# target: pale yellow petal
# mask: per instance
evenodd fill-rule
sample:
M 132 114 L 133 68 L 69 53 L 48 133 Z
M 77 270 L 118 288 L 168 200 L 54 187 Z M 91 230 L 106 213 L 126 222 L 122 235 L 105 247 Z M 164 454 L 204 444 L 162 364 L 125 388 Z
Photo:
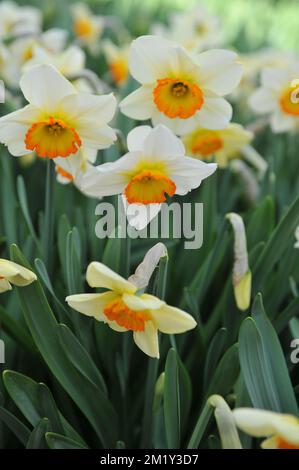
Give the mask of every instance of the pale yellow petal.
M 66 300 L 70 307 L 79 312 L 88 316 L 91 316 L 95 318 L 100 321 L 105 321 L 108 319 L 104 316 L 103 311 L 107 304 L 115 299 L 118 295 L 114 292 L 109 291 L 101 294 L 80 294 L 68 296 Z
M 88 283 L 91 287 L 100 287 L 109 289 L 119 293 L 136 293 L 136 287 L 132 284 L 103 264 L 99 262 L 93 262 L 88 266 L 86 278 Z
M 138 296 L 130 294 L 124 294 L 122 298 L 127 307 L 135 311 L 150 310 L 154 309 L 153 310 L 161 308 L 161 307 L 166 303 L 154 296 L 147 294 L 143 294 L 140 296 Z
M 151 357 L 155 358 L 159 358 L 159 349 L 158 334 L 157 330 L 154 325 L 150 320 L 145 323 L 145 327 L 144 331 L 135 331 L 133 334 L 134 340 L 137 346 L 146 354 Z
M 185 312 L 177 308 L 165 305 L 160 308 L 161 309 L 151 311 L 151 314 L 156 326 L 161 332 L 171 334 L 182 333 L 192 329 L 196 326 L 196 322 L 192 316 Z

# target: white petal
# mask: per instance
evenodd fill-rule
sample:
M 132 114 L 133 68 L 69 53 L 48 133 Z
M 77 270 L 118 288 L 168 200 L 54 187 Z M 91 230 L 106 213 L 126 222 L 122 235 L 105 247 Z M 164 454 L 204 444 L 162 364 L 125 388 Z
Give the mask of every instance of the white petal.
M 129 151 L 139 151 L 143 148 L 143 144 L 145 139 L 152 130 L 152 126 L 143 125 L 145 126 L 140 126 L 136 127 L 130 131 L 127 137 L 127 146 Z
M 268 68 L 263 69 L 261 75 L 261 80 L 262 86 L 269 89 L 269 88 L 275 91 L 279 91 L 288 85 L 288 83 L 289 73 L 287 69 L 279 68 L 281 69 L 270 68 L 266 67 Z
M 109 147 L 116 141 L 117 137 L 115 131 L 110 127 L 106 125 L 100 128 L 95 121 L 91 121 L 85 124 L 78 127 L 79 134 L 82 141 L 83 146 L 88 147 L 87 151 L 88 150 L 97 150 L 104 149 Z
M 161 204 L 154 203 L 152 204 L 141 204 L 137 203 L 131 204 L 128 203 L 126 197 L 122 194 L 122 200 L 129 225 L 139 231 L 143 230 L 157 215 L 161 209 Z
M 202 180 L 213 174 L 217 168 L 217 164 L 213 163 L 206 163 L 200 160 L 195 159 L 190 157 L 179 157 L 167 163 L 167 167 L 171 181 L 172 179 L 176 185 L 176 194 L 183 195 L 187 194 L 190 191 L 200 186 Z
M 12 289 L 12 288 L 9 282 L 5 279 L 0 279 L 0 293 L 3 293 Z
M 298 119 L 294 118 L 294 116 L 288 115 L 284 113 L 278 108 L 271 117 L 270 119 L 270 123 L 272 131 L 276 133 L 284 132 L 289 131 L 295 128 L 296 124 L 297 121 L 298 123 Z
M 160 308 L 160 309 L 151 311 L 151 314 L 156 326 L 161 332 L 169 334 L 173 334 L 182 333 L 192 329 L 196 326 L 196 322 L 192 316 L 185 312 L 177 308 L 165 305 Z
M 52 66 L 44 64 L 33 66 L 32 68 L 25 72 L 20 81 L 20 87 L 24 95 L 28 102 L 48 113 L 57 110 L 62 99 L 71 94 L 76 94 L 76 91 L 72 84 L 60 73 Z
M 86 93 L 78 93 L 75 95 L 67 96 L 62 100 L 61 105 L 67 114 L 69 119 L 76 122 L 76 129 L 80 134 L 80 126 L 87 125 L 94 120 L 99 128 L 111 121 L 116 111 L 116 100 L 113 94 L 99 96 Z
M 262 87 L 258 89 L 250 96 L 248 103 L 249 102 L 250 107 L 255 111 L 259 113 L 267 113 L 273 111 L 277 105 L 277 98 L 273 92 L 273 91 L 268 88 L 264 88 Z
M 157 330 L 154 325 L 151 321 L 145 321 L 145 327 L 144 331 L 134 331 L 133 336 L 135 342 L 138 347 L 146 354 L 151 357 L 159 358 L 159 348 L 158 335 Z
M 187 119 L 175 118 L 169 118 L 155 108 L 155 109 L 152 115 L 152 121 L 154 126 L 159 124 L 163 124 L 171 130 L 176 134 L 181 136 L 193 131 L 198 125 L 196 118 L 197 114 Z
M 140 296 L 129 294 L 123 294 L 122 298 L 124 302 L 130 309 L 135 311 L 150 310 L 155 310 L 160 308 L 166 303 L 154 296 L 147 294 L 143 294 Z
M 118 294 L 114 292 L 109 292 L 98 294 L 83 294 L 71 295 L 66 298 L 66 301 L 70 307 L 79 312 L 85 315 L 93 317 L 100 321 L 108 321 L 103 312 L 103 311 L 107 304 L 117 298 Z
M 98 262 L 91 262 L 88 267 L 86 277 L 88 284 L 92 287 L 101 287 L 106 288 L 119 293 L 136 293 L 136 287 L 132 284 L 103 264 Z
M 234 418 L 238 427 L 243 431 L 255 437 L 269 436 L 275 433 L 275 428 L 273 425 L 273 420 L 275 413 L 270 411 L 248 408 L 238 408 L 233 411 Z
M 175 136 L 173 132 L 164 125 L 160 124 L 153 129 L 148 135 L 144 141 L 143 149 L 147 157 L 152 158 L 157 158 L 164 161 L 166 157 L 179 156 L 179 155 L 184 156 L 185 152 L 184 146 L 182 142 L 179 138 Z
M 155 108 L 155 105 L 153 100 L 153 96 L 152 92 L 153 90 L 151 86 L 142 86 L 130 94 L 122 100 L 119 104 L 120 109 L 123 114 L 134 119 L 141 120 L 145 120 L 150 118 Z
M 242 65 L 236 62 L 237 58 L 237 54 L 228 50 L 214 49 L 202 53 L 197 56 L 196 61 L 199 66 L 199 79 L 203 86 L 208 89 L 219 95 L 225 95 L 231 92 L 236 88 L 240 81 L 242 73 Z
M 166 74 L 177 71 L 178 67 L 177 54 L 176 56 L 175 44 L 161 37 L 147 35 L 149 36 L 141 36 L 132 42 L 129 55 L 129 67 L 131 75 L 139 82 L 145 84 L 154 82 L 159 78 L 165 78 Z
M 18 286 L 26 286 L 34 282 L 37 278 L 35 274 L 28 269 L 18 264 L 8 260 L 0 259 L 0 276 L 6 278 L 10 282 Z
M 221 98 L 206 98 L 202 107 L 195 115 L 198 125 L 204 128 L 214 130 L 226 128 L 229 123 L 232 117 L 232 107 L 225 99 Z

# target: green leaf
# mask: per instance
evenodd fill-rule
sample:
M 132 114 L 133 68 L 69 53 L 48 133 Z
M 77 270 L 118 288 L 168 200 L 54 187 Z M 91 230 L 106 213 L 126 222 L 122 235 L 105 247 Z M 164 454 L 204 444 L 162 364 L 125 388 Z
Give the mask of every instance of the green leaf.
M 118 438 L 118 430 L 117 417 L 113 407 L 109 400 L 100 389 L 86 379 L 73 365 L 68 359 L 59 339 L 57 326 L 58 324 L 52 312 L 39 282 L 37 281 L 28 286 L 18 289 L 22 307 L 25 318 L 34 340 L 40 352 L 51 371 L 90 422 L 98 435 L 105 446 L 114 446 Z M 12 259 L 16 262 L 30 268 L 26 260 L 16 246 L 12 246 Z M 38 316 L 35 312 L 39 312 Z
M 227 395 L 232 389 L 236 382 L 239 376 L 240 368 L 238 353 L 238 344 L 233 344 L 225 353 L 221 359 L 215 371 L 205 396 L 208 397 L 211 395 L 216 394 L 223 396 Z
M 227 332 L 226 328 L 222 328 L 217 331 L 211 341 L 207 351 L 204 372 L 204 388 L 206 388 L 208 383 L 210 383 L 220 358 L 223 353 L 223 349 L 227 338 Z
M 30 431 L 28 427 L 23 424 L 20 420 L 7 410 L 1 406 L 0 409 L 0 421 L 1 421 L 11 430 L 25 447 L 27 443 L 30 435 Z
M 23 346 L 27 350 L 31 352 L 38 353 L 35 344 L 34 344 L 30 335 L 26 329 L 8 313 L 4 309 L 4 308 L 0 306 L 0 314 L 1 326 L 2 330 L 6 332 L 9 336 L 15 340 L 17 344 Z
M 287 367 L 281 347 L 276 333 L 264 310 L 261 295 L 258 295 L 253 306 L 253 318 L 248 318 L 244 320 L 241 327 L 239 336 L 240 356 L 240 360 L 242 372 L 249 395 L 254 407 L 285 413 L 298 415 L 298 409 Z
M 29 439 L 26 446 L 27 449 L 46 449 L 48 448 L 47 444 L 45 440 L 45 434 L 49 431 L 51 430 L 50 421 L 46 418 L 42 418 L 35 427 L 30 435 Z
M 172 347 L 168 353 L 166 363 L 165 372 L 164 395 L 164 414 L 167 443 L 169 449 L 180 449 L 180 437 L 181 425 L 180 394 L 178 372 L 178 365 L 176 352 Z
M 120 271 L 121 264 L 122 244 L 122 239 L 120 238 L 109 238 L 107 241 L 104 251 L 102 261 L 103 265 L 104 264 L 117 273 L 121 272 Z
M 47 432 L 45 438 L 46 436 L 46 441 L 50 449 L 87 449 L 88 447 L 83 445 L 76 441 L 72 439 L 55 433 L 49 432 Z
M 208 425 L 213 413 L 213 408 L 209 402 L 208 400 L 207 400 L 201 412 L 200 413 L 194 429 L 190 439 L 187 446 L 187 449 L 197 449 L 199 445 L 208 426 Z

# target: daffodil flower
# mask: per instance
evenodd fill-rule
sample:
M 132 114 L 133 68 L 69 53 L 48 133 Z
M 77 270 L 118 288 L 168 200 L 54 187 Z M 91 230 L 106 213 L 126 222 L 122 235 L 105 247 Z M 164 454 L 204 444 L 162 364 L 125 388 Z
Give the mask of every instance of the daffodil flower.
M 230 160 L 242 156 L 242 151 L 250 142 L 253 138 L 253 133 L 244 129 L 240 124 L 231 123 L 225 129 L 219 130 L 211 130 L 200 128 L 196 129 L 191 133 L 186 135 L 183 140 L 188 154 L 195 157 L 208 160 L 214 158 L 221 167 L 227 166 Z
M 41 28 L 42 18 L 41 11 L 37 8 L 30 6 L 18 6 L 15 2 L 11 1 L 2 1 L 0 4 L 0 38 L 6 38 L 11 36 L 38 33 Z
M 105 24 L 104 18 L 100 16 L 95 16 L 91 11 L 86 4 L 82 3 L 76 3 L 72 6 L 71 10 L 73 21 L 73 29 L 76 36 L 81 44 L 86 45 L 93 51 L 96 51 L 97 47 L 99 43 L 98 41 L 103 32 Z
M 29 285 L 37 279 L 36 275 L 31 271 L 24 267 L 11 261 L 4 259 L 0 259 L 0 293 L 2 293 L 12 289 L 11 284 L 21 287 Z
M 29 104 L 19 110 L 2 117 L 0 121 L 0 141 L 6 145 L 12 155 L 19 156 L 35 151 L 38 156 L 44 158 L 68 157 L 73 154 L 77 153 L 79 149 L 90 155 L 89 159 L 94 160 L 97 149 L 109 147 L 116 138 L 115 132 L 106 124 L 113 118 L 116 106 L 116 101 L 112 94 L 99 96 L 83 93 L 78 93 L 72 84 L 51 65 L 36 65 L 25 72 L 20 82 L 20 87 Z
M 109 68 L 110 73 L 114 82 L 121 87 L 127 79 L 129 71 L 128 66 L 128 55 L 129 49 L 126 44 L 122 46 L 117 46 L 110 41 L 111 40 L 107 40 L 102 43 L 102 48 L 106 58 Z
M 112 163 L 107 163 L 97 167 L 97 174 L 85 179 L 84 188 L 96 197 L 123 194 L 125 203 L 137 209 L 139 205 L 150 206 L 153 214 L 157 214 L 160 209 L 162 203 L 166 201 L 166 195 L 171 197 L 175 194 L 184 195 L 201 185 L 202 180 L 211 175 L 216 169 L 217 165 L 213 163 L 207 163 L 185 156 L 185 150 L 181 140 L 174 135 L 165 125 L 160 125 L 153 129 L 149 126 L 141 126 L 134 129 L 128 135 L 128 146 L 129 152 L 118 160 Z M 140 221 L 139 230 L 149 222 L 147 215 L 140 212 L 141 217 L 146 216 L 146 220 Z
M 192 56 L 182 47 L 165 39 L 155 36 L 142 36 L 132 42 L 129 57 L 129 69 L 131 74 L 142 86 L 125 98 L 120 104 L 121 109 L 124 114 L 138 120 L 152 119 L 154 125 L 161 123 L 166 125 L 177 134 L 181 135 L 192 131 L 197 127 L 213 129 L 220 129 L 227 126 L 232 116 L 232 109 L 230 104 L 222 97 L 232 91 L 238 84 L 241 78 L 242 66 L 237 63 L 237 54 L 226 50 L 211 50 Z
M 135 344 L 146 354 L 152 357 L 159 358 L 158 331 L 169 334 L 182 333 L 194 328 L 196 324 L 195 320 L 187 313 L 177 308 L 169 306 L 163 301 L 152 295 L 146 294 L 138 295 L 137 286 L 117 274 L 100 262 L 93 262 L 88 266 L 86 278 L 88 283 L 91 287 L 104 288 L 108 291 L 100 294 L 95 293 L 72 295 L 66 298 L 67 303 L 74 309 L 85 315 L 93 317 L 97 320 L 107 323 L 109 327 L 118 332 L 132 331 Z
M 254 437 L 267 437 L 267 439 L 262 442 L 261 447 L 265 449 L 299 449 L 299 419 L 292 415 L 257 409 L 245 408 L 239 408 L 232 411 L 237 425 L 244 432 Z
M 261 87 L 256 90 L 249 98 L 249 104 L 254 111 L 260 114 L 269 114 L 271 128 L 273 132 L 277 133 L 295 130 L 299 128 L 299 63 L 293 63 L 292 66 L 283 68 L 266 68 L 262 71 L 261 78 Z
M 90 196 L 88 190 L 85 190 L 83 182 L 85 177 L 88 178 L 92 177 L 97 171 L 95 166 L 94 166 L 82 156 L 80 150 L 78 153 L 71 156 L 67 158 L 62 158 L 62 157 L 54 159 L 56 173 L 58 182 L 64 185 L 71 184 L 71 183 L 80 191 L 86 196 Z

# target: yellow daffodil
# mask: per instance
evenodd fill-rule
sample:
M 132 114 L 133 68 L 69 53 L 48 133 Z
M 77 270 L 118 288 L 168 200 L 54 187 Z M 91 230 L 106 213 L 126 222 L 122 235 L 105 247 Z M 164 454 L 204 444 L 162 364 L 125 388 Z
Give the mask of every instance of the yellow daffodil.
M 287 68 L 266 68 L 262 71 L 261 78 L 261 82 L 262 86 L 253 93 L 249 100 L 249 104 L 254 111 L 261 114 L 269 114 L 270 118 L 270 124 L 273 132 L 277 133 L 295 130 L 299 128 L 299 64 L 298 62 Z
M 127 45 L 121 46 L 117 46 L 107 39 L 102 45 L 103 51 L 104 51 L 109 68 L 110 73 L 114 82 L 118 85 L 122 85 L 127 79 L 129 70 L 128 67 L 128 57 L 129 49 Z
M 299 420 L 297 417 L 287 414 L 283 414 L 264 410 L 248 408 L 240 408 L 233 411 L 234 418 L 237 425 L 244 432 L 254 437 L 267 437 L 267 439 L 262 442 L 261 447 L 265 449 L 299 449 Z
M 114 330 L 120 332 L 132 331 L 135 344 L 146 354 L 152 357 L 159 358 L 158 331 L 169 334 L 182 333 L 194 328 L 196 324 L 195 320 L 187 313 L 177 308 L 169 306 L 163 301 L 154 296 L 147 294 L 138 295 L 137 286 L 123 278 L 101 263 L 93 262 L 88 266 L 86 278 L 88 283 L 91 287 L 99 287 L 107 289 L 107 292 L 101 293 L 72 295 L 66 298 L 67 303 L 73 308 L 81 313 L 108 324 Z
M 20 82 L 21 89 L 29 104 L 23 108 L 0 118 L 0 141 L 6 145 L 12 155 L 19 156 L 35 151 L 39 157 L 46 158 L 67 157 L 76 153 L 80 150 L 91 155 L 91 160 L 95 159 L 95 154 L 98 149 L 109 147 L 116 138 L 115 132 L 106 124 L 113 118 L 116 106 L 116 100 L 112 94 L 99 96 L 83 93 L 78 93 L 74 86 L 53 67 L 49 65 L 36 65 L 25 72 Z
M 212 130 L 200 128 L 196 129 L 191 133 L 185 136 L 183 140 L 188 155 L 207 160 L 214 158 L 221 167 L 227 166 L 229 160 L 242 156 L 242 151 L 250 142 L 253 138 L 253 133 L 246 130 L 239 124 L 231 123 L 225 129 L 219 130 Z
M 11 284 L 21 287 L 29 285 L 37 279 L 36 275 L 31 271 L 24 267 L 11 261 L 4 259 L 0 259 L 0 293 L 7 291 L 12 289 Z
M 124 114 L 138 120 L 152 119 L 154 125 L 161 123 L 173 130 L 176 134 L 181 135 L 188 133 L 199 127 L 211 129 L 221 129 L 227 126 L 232 116 L 232 107 L 223 97 L 234 89 L 239 83 L 243 67 L 237 62 L 237 55 L 233 52 L 225 50 L 212 50 L 191 56 L 184 48 L 157 36 L 142 36 L 132 42 L 129 57 L 129 69 L 131 74 L 142 86 L 125 98 L 120 104 L 121 109 Z
M 95 16 L 91 11 L 86 4 L 82 3 L 75 3 L 72 7 L 71 11 L 73 19 L 73 29 L 76 36 L 81 44 L 89 46 L 93 50 L 97 49 L 99 39 L 102 34 L 104 27 L 105 22 L 103 17 L 99 16 Z
M 166 201 L 166 195 L 171 197 L 175 194 L 183 195 L 200 186 L 201 182 L 215 171 L 218 166 L 214 163 L 205 163 L 199 160 L 185 156 L 185 149 L 180 139 L 173 134 L 165 125 L 158 125 L 155 129 L 148 126 L 140 126 L 132 130 L 128 136 L 128 153 L 113 163 L 107 163 L 97 167 L 97 172 L 91 177 L 85 179 L 84 188 L 95 197 L 101 197 L 111 195 L 123 194 L 124 202 L 130 205 L 139 205 L 150 206 L 152 217 L 149 217 L 146 211 L 139 212 L 140 218 L 136 227 L 139 231 L 149 223 L 150 219 L 158 213 L 162 203 Z

